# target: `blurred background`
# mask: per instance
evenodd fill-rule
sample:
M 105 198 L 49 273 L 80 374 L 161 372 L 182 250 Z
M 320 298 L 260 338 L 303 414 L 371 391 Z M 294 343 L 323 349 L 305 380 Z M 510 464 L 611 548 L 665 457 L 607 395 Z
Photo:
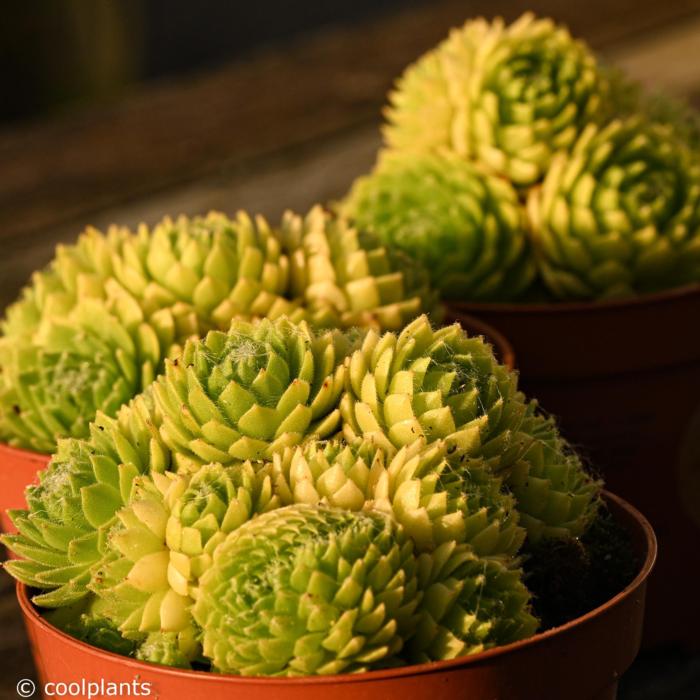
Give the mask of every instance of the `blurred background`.
M 5 3 L 0 28 L 0 69 L 2 76 L 0 116 L 0 310 L 14 298 L 33 270 L 47 263 L 57 242 L 73 240 L 86 225 L 153 223 L 165 215 L 204 213 L 213 208 L 232 213 L 240 207 L 276 218 L 286 207 L 303 211 L 314 203 L 342 196 L 353 178 L 371 166 L 379 141 L 380 110 L 387 90 L 403 67 L 442 38 L 454 26 L 475 15 L 515 17 L 529 9 L 564 22 L 609 61 L 647 84 L 700 104 L 700 0 L 590 0 L 586 3 L 560 0 L 355 0 L 351 3 L 332 0 L 263 0 L 246 4 L 221 0 L 121 0 L 44 0 L 38 3 Z M 672 649 L 644 653 L 622 686 L 621 700 L 687 700 L 700 698 L 700 661 Z M 0 697 L 15 697 L 15 680 L 33 673 L 8 579 L 3 575 L 0 603 Z

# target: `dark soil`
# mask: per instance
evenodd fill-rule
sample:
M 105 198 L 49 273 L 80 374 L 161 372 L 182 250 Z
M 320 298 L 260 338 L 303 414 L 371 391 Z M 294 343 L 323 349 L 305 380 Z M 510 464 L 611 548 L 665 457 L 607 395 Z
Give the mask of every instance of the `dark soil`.
M 622 590 L 632 581 L 639 570 L 640 563 L 634 553 L 629 535 L 612 517 L 607 509 L 603 506 L 596 520 L 582 538 L 544 541 L 524 549 L 526 582 L 533 595 L 534 612 L 541 620 L 541 631 L 560 625 L 582 615 L 604 603 Z

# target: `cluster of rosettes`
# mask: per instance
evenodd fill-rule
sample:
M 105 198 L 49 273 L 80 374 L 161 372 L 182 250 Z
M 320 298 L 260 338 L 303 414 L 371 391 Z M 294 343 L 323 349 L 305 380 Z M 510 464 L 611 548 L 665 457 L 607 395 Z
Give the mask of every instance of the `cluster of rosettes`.
M 434 297 L 427 285 L 427 275 L 401 252 L 391 253 L 369 235 L 361 235 L 317 206 L 304 218 L 288 213 L 276 230 L 261 217 L 254 219 L 240 212 L 234 220 L 217 213 L 195 218 L 164 219 L 151 230 L 142 224 L 135 232 L 113 226 L 106 235 L 89 228 L 74 245 L 59 245 L 52 265 L 35 275 L 19 301 L 9 308 L 0 329 L 0 441 L 51 454 L 59 437 L 87 437 L 90 423 L 98 411 L 114 417 L 119 407 L 144 390 L 163 369 L 166 359 L 177 356 L 186 340 L 217 328 L 227 331 L 232 319 L 278 318 L 284 316 L 296 321 L 305 319 L 318 328 L 349 328 L 357 325 L 396 330 L 415 317 L 433 309 Z
M 557 431 L 517 389 L 517 375 L 500 365 L 482 338 L 469 337 L 457 324 L 435 330 L 423 315 L 398 332 L 317 331 L 287 319 L 234 322 L 228 332 L 211 330 L 203 340 L 190 340 L 151 387 L 112 417 L 99 415 L 85 439 L 64 439 L 38 484 L 27 489 L 28 510 L 10 512 L 19 533 L 2 539 L 20 558 L 5 565 L 10 574 L 37 590 L 33 602 L 49 609 L 52 621 L 86 641 L 152 662 L 239 674 L 290 675 L 353 672 L 464 655 L 525 638 L 537 630 L 517 555 L 525 539 L 580 536 L 596 514 L 599 484 L 588 477 Z
M 617 298 L 700 282 L 700 118 L 688 108 L 668 100 L 651 99 L 629 81 L 600 65 L 590 49 L 550 20 L 526 14 L 507 27 L 501 19 L 469 21 L 406 70 L 391 93 L 386 111 L 385 146 L 372 173 L 356 182 L 340 208 L 353 222 L 426 264 L 435 285 L 446 298 L 468 301 L 489 301 Z

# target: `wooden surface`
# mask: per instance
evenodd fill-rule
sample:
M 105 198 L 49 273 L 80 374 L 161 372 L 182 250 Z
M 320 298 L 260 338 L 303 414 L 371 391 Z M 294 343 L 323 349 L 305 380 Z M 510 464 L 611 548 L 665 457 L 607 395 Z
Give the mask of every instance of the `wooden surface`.
M 182 80 L 140 87 L 118 103 L 105 104 L 49 122 L 0 131 L 0 309 L 13 298 L 33 269 L 48 262 L 57 241 L 71 241 L 86 224 L 154 222 L 165 214 L 204 212 L 212 208 L 232 212 L 242 207 L 275 218 L 286 208 L 305 210 L 315 202 L 342 196 L 353 178 L 370 167 L 378 144 L 379 115 L 385 92 L 400 69 L 469 16 L 494 13 L 494 4 L 483 0 L 440 0 L 350 27 L 329 30 L 282 47 L 274 47 L 215 71 Z M 563 20 L 612 62 L 648 84 L 700 102 L 700 0 L 592 0 L 586 4 L 551 0 L 525 3 L 503 0 L 497 10 L 509 19 L 530 8 Z M 0 589 L 0 698 L 16 698 L 15 683 L 31 669 L 10 587 L 5 581 Z M 670 695 L 649 694 L 652 682 L 639 689 L 629 687 L 624 697 L 637 700 L 700 698 L 700 689 L 686 696 L 680 686 Z M 685 681 L 696 672 L 685 670 Z

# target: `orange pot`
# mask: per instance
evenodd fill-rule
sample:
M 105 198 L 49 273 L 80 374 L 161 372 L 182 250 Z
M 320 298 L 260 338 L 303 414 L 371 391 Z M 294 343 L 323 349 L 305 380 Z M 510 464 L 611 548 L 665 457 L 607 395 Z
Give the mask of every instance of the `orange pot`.
M 656 541 L 650 525 L 639 512 L 614 495 L 605 494 L 614 517 L 629 531 L 642 565 L 640 572 L 629 586 L 604 605 L 573 621 L 524 641 L 460 659 L 363 674 L 286 679 L 241 677 L 180 670 L 136 661 L 91 647 L 64 634 L 47 623 L 31 605 L 24 585 L 18 584 L 17 591 L 41 685 L 47 698 L 55 696 L 56 683 L 73 683 L 86 690 L 70 697 L 88 697 L 89 684 L 126 683 L 140 683 L 139 693 L 164 700 L 191 698 L 253 700 L 408 700 L 429 698 L 433 700 L 588 700 L 614 700 L 619 679 L 635 658 L 640 646 L 646 583 L 656 557 Z
M 37 473 L 47 466 L 51 456 L 43 454 L 16 448 L 0 443 L 0 524 L 4 533 L 11 533 L 16 531 L 6 513 L 7 509 L 19 509 L 26 508 L 24 493 L 26 486 L 38 482 Z
M 462 313 L 475 314 L 506 335 L 516 350 L 522 388 L 528 396 L 537 397 L 546 410 L 559 417 L 563 433 L 602 472 L 608 487 L 639 507 L 654 523 L 661 549 L 656 574 L 649 583 L 645 645 L 679 641 L 689 647 L 699 646 L 700 604 L 696 586 L 700 573 L 700 284 L 689 287 L 623 301 L 545 304 L 500 304 L 450 303 L 447 316 L 459 319 Z

